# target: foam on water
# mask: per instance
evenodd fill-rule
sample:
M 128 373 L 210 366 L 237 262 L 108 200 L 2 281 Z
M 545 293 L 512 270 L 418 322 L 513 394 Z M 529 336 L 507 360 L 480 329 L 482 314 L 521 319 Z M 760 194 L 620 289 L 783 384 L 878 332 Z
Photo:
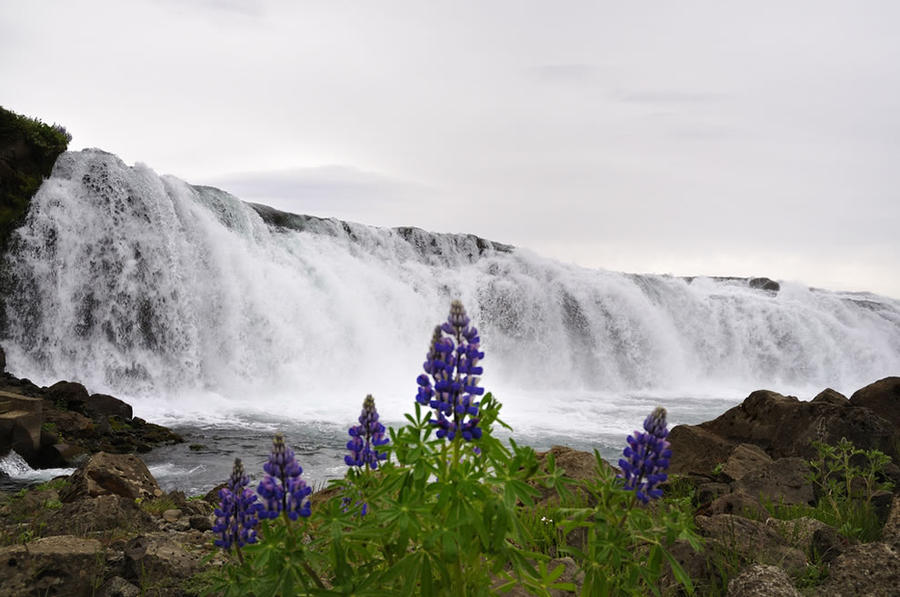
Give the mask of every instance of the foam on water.
M 326 422 L 353 421 L 366 393 L 374 393 L 384 418 L 398 421 L 411 406 L 431 329 L 444 318 L 451 298 L 461 298 L 481 333 L 486 355 L 484 385 L 506 403 L 505 418 L 526 431 L 570 433 L 630 429 L 646 415 L 648 399 L 719 410 L 763 386 L 809 398 L 827 385 L 847 393 L 876 379 L 900 372 L 900 301 L 868 294 L 832 293 L 784 283 L 778 293 L 750 287 L 747 281 L 623 274 L 568 265 L 468 236 L 431 234 L 413 229 L 390 229 L 280 214 L 244 203 L 222 191 L 157 175 L 145 165 L 128 167 L 112 154 L 88 150 L 63 154 L 41 188 L 6 260 L 13 288 L 6 303 L 9 326 L 3 343 L 10 371 L 43 384 L 67 378 L 133 402 L 137 415 L 163 423 L 210 425 L 251 421 L 273 426 L 272 416 Z

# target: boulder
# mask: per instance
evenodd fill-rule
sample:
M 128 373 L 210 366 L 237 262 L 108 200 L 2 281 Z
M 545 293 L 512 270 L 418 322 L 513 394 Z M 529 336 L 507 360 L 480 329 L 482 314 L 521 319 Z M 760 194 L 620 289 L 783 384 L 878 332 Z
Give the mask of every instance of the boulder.
M 767 500 L 777 504 L 781 503 L 786 504 L 808 505 L 813 503 L 815 497 L 813 488 L 808 479 L 810 469 L 807 461 L 801 458 L 792 457 L 790 458 L 780 458 L 751 472 L 732 484 L 735 491 L 742 491 L 761 500 Z
M 814 456 L 816 451 L 810 442 L 817 441 L 835 445 L 844 436 L 861 449 L 878 449 L 898 460 L 900 456 L 900 428 L 867 408 L 848 408 L 824 402 L 801 402 L 796 398 L 765 390 L 759 390 L 750 394 L 741 405 L 730 409 L 716 419 L 700 424 L 700 427 L 730 442 L 739 443 L 749 443 L 759 446 L 775 459 L 790 456 L 809 458 Z
M 830 563 L 856 543 L 845 537 L 832 527 L 826 525 L 825 527 L 814 530 L 810 545 L 810 553 L 812 557 L 818 557 L 823 563 Z
M 850 403 L 848 398 L 842 394 L 828 387 L 813 398 L 812 403 L 823 403 L 838 406 L 849 406 Z
M 809 517 L 803 517 L 791 520 L 782 520 L 774 518 L 769 518 L 766 522 L 767 526 L 774 528 L 787 542 L 791 546 L 801 550 L 805 553 L 809 554 L 813 554 L 813 538 L 816 532 L 826 529 L 833 529 L 826 524 L 816 519 Z
M 62 597 L 92 597 L 95 593 L 95 587 L 102 583 L 105 560 L 103 547 L 99 541 L 67 535 L 41 538 L 24 544 L 0 548 L 0 563 L 4 571 L 0 578 L 0 595 L 54 595 Z
M 174 584 L 178 581 L 191 577 L 202 569 L 203 561 L 203 554 L 196 551 L 187 552 L 171 533 L 154 532 L 138 536 L 128 541 L 124 549 L 126 578 L 132 579 L 151 578 L 167 584 Z
M 110 395 L 102 394 L 92 394 L 84 404 L 84 409 L 87 415 L 93 418 L 115 416 L 117 416 L 124 420 L 131 420 L 133 415 L 133 411 L 131 406 L 123 401 Z
M 152 516 L 140 508 L 135 500 L 116 495 L 103 495 L 93 498 L 88 498 L 66 503 L 49 518 L 44 533 L 49 535 L 74 533 L 80 535 L 86 535 L 90 533 L 111 531 L 130 532 L 155 529 L 156 525 Z
M 772 463 L 772 459 L 760 448 L 752 444 L 743 443 L 738 445 L 729 456 L 722 469 L 721 472 L 728 480 L 733 481 L 741 480 L 750 473 L 763 468 Z
M 41 447 L 42 425 L 44 421 L 42 403 L 40 399 L 7 392 L 0 392 L 0 455 L 4 455 L 11 450 L 15 451 L 34 467 Z
M 64 502 L 71 502 L 81 498 L 105 495 L 117 495 L 133 500 L 137 498 L 145 499 L 160 496 L 162 492 L 144 463 L 136 456 L 129 454 L 111 454 L 99 452 L 88 459 L 72 474 L 68 485 L 59 497 Z
M 894 547 L 882 542 L 874 542 L 856 545 L 849 548 L 831 563 L 827 580 L 820 586 L 818 594 L 824 597 L 843 597 L 853 595 L 862 595 L 874 597 L 897 597 L 900 584 L 900 555 Z
M 142 593 L 141 589 L 123 578 L 118 576 L 114 576 L 107 581 L 100 589 L 99 597 L 139 597 Z
M 724 483 L 710 482 L 708 483 L 700 484 L 697 489 L 697 499 L 700 505 L 709 504 L 720 497 L 730 493 L 731 489 L 729 485 Z
M 800 594 L 793 585 L 789 577 L 784 570 L 775 566 L 755 564 L 751 566 L 729 581 L 726 597 L 800 597 Z
M 90 396 L 87 390 L 82 384 L 75 382 L 63 381 L 59 381 L 48 388 L 46 394 L 47 399 L 62 407 L 79 412 L 84 413 L 84 404 L 89 400 Z
M 732 514 L 756 520 L 765 520 L 769 517 L 769 513 L 760 503 L 757 499 L 741 491 L 722 495 L 711 502 L 705 510 L 708 515 L 723 514 Z
M 893 423 L 895 429 L 900 428 L 900 377 L 887 377 L 858 390 L 851 395 L 850 406 L 868 408 L 881 417 Z
M 710 476 L 717 465 L 726 461 L 735 447 L 736 443 L 728 440 L 700 426 L 688 425 L 678 425 L 671 430 L 667 438 L 671 445 L 672 453 L 669 468 L 669 473 L 687 475 L 692 474 Z
M 712 516 L 696 516 L 695 520 L 698 530 L 702 535 L 715 540 L 727 550 L 734 552 L 746 561 L 779 566 L 790 572 L 798 572 L 804 569 L 807 563 L 806 556 L 799 550 L 788 545 L 787 541 L 773 529 L 760 522 L 734 515 L 720 514 Z

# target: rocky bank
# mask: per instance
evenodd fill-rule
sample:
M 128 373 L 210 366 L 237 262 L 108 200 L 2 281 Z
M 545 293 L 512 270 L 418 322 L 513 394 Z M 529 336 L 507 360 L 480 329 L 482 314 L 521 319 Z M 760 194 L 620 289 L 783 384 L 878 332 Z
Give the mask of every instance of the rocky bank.
M 807 401 L 765 390 L 752 393 L 739 405 L 706 424 L 676 426 L 670 433 L 673 454 L 666 492 L 690 496 L 698 531 L 704 538 L 703 552 L 677 542 L 670 547 L 702 595 L 724 594 L 733 597 L 819 595 L 836 597 L 854 595 L 897 595 L 900 581 L 900 473 L 896 464 L 900 451 L 900 376 L 877 381 L 847 398 L 829 389 Z M 80 385 L 64 382 L 44 389 L 6 376 L 6 393 L 35 400 L 45 421 L 55 421 L 57 434 L 70 439 L 84 455 L 74 474 L 21 492 L 0 494 L 0 595 L 180 596 L 201 594 L 204 574 L 225 560 L 212 546 L 213 491 L 204 498 L 187 498 L 177 491 L 164 495 L 140 458 L 133 454 L 149 444 L 124 403 L 108 397 L 88 394 Z M 875 491 L 872 499 L 881 529 L 877 540 L 859 543 L 837 529 L 809 516 L 775 518 L 770 515 L 771 505 L 805 507 L 821 498 L 809 479 L 809 460 L 816 454 L 811 441 L 833 442 L 848 437 L 860 448 L 881 450 L 893 458 L 878 481 L 894 483 L 894 491 Z M 578 480 L 595 475 L 594 455 L 556 446 L 550 452 L 569 477 Z M 578 585 L 579 572 L 572 558 L 554 560 L 566 565 L 566 576 Z M 662 594 L 680 594 L 672 579 L 663 579 Z M 313 501 L 338 499 L 326 491 Z M 106 446 L 115 447 L 120 454 L 108 453 Z M 51 457 L 63 458 L 55 447 Z M 90 426 L 95 432 L 79 437 Z M 34 452 L 41 460 L 43 448 Z

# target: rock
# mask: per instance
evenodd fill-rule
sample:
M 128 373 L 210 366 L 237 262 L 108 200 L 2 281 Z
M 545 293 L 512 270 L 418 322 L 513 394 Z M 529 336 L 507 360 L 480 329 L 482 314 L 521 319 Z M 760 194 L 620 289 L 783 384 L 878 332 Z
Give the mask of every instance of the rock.
M 813 487 L 807 479 L 810 471 L 807 461 L 801 458 L 793 457 L 789 458 L 781 458 L 747 474 L 741 479 L 733 484 L 733 488 L 737 491 L 743 491 L 752 496 L 762 500 L 767 500 L 777 504 L 782 503 L 787 504 L 808 505 L 813 503 L 815 497 Z
M 0 577 L 0 595 L 54 595 L 62 597 L 91 597 L 94 593 L 94 588 L 102 581 L 104 564 L 103 547 L 98 540 L 65 535 L 37 539 L 26 544 L 0 548 L 0 563 L 4 572 Z
M 895 548 L 882 542 L 874 542 L 856 545 L 851 547 L 832 562 L 827 580 L 819 588 L 819 595 L 826 597 L 840 597 L 860 595 L 875 597 L 897 597 L 900 584 L 900 556 Z
M 153 517 L 138 506 L 134 500 L 117 495 L 103 495 L 93 498 L 87 498 L 63 504 L 49 519 L 44 534 L 71 534 L 86 535 L 93 532 L 120 531 L 135 531 L 155 528 Z
M 807 458 L 814 456 L 816 451 L 810 442 L 817 441 L 835 445 L 844 436 L 861 449 L 878 449 L 900 461 L 900 427 L 883 418 L 868 408 L 848 408 L 824 402 L 802 402 L 797 399 L 766 390 L 759 390 L 750 394 L 741 405 L 730 409 L 716 419 L 700 424 L 701 428 L 730 442 L 755 444 L 763 449 L 774 459 L 792 456 Z
M 712 482 L 699 485 L 697 491 L 697 496 L 699 504 L 709 504 L 721 496 L 728 494 L 730 490 L 729 484 Z
M 882 525 L 886 522 L 890 514 L 895 495 L 890 491 L 882 490 L 877 490 L 872 493 L 870 500 L 874 513 Z
M 862 388 L 850 396 L 850 406 L 868 408 L 881 417 L 893 423 L 896 428 L 900 428 L 900 377 L 887 377 Z
M 710 515 L 721 514 L 732 514 L 756 520 L 766 520 L 769 516 L 768 511 L 760 504 L 758 500 L 741 491 L 722 495 L 711 502 L 705 511 Z
M 772 463 L 772 459 L 760 448 L 752 444 L 743 443 L 738 445 L 731 453 L 724 465 L 721 472 L 728 480 L 733 481 L 741 480 L 747 475 Z
M 830 388 L 827 388 L 815 396 L 812 401 L 814 403 L 824 403 L 839 406 L 849 406 L 850 403 L 848 398 L 842 394 Z
M 131 420 L 133 415 L 133 411 L 131 406 L 123 401 L 110 395 L 102 394 L 92 394 L 83 406 L 86 413 L 93 418 L 102 417 L 117 416 L 124 420 Z
M 843 536 L 836 530 L 833 527 L 828 526 L 814 530 L 810 546 L 810 554 L 814 557 L 818 557 L 822 562 L 829 563 L 846 551 L 849 547 L 855 543 Z
M 195 574 L 202 568 L 202 554 L 194 551 L 188 553 L 174 537 L 167 533 L 154 532 L 141 535 L 127 542 L 124 550 L 125 560 L 126 577 L 134 579 L 147 578 L 161 580 L 165 583 L 174 584 Z
M 81 413 L 53 408 L 44 408 L 45 421 L 54 424 L 59 432 L 68 437 L 81 439 L 86 438 L 94 438 L 97 434 L 93 421 Z
M 717 465 L 726 461 L 735 447 L 735 443 L 727 440 L 699 426 L 687 425 L 678 425 L 671 430 L 667 438 L 671 445 L 672 453 L 669 469 L 669 473 L 686 475 L 691 474 L 710 476 Z
M 710 516 L 696 516 L 695 521 L 701 534 L 716 540 L 728 550 L 733 551 L 748 561 L 779 566 L 790 572 L 803 570 L 807 563 L 805 555 L 799 550 L 790 546 L 776 531 L 763 523 L 738 516 L 725 514 Z
M 565 568 L 556 582 L 573 583 L 576 588 L 573 594 L 580 594 L 584 579 L 584 574 L 577 565 L 574 559 L 570 557 L 554 558 L 548 564 L 548 570 L 552 571 L 561 565 Z M 564 597 L 573 593 L 561 590 L 550 590 L 551 597 Z
M 808 517 L 801 517 L 801 518 L 790 520 L 782 520 L 774 518 L 769 518 L 766 522 L 767 526 L 774 528 L 786 541 L 789 545 L 801 550 L 805 553 L 809 554 L 813 554 L 813 538 L 815 533 L 824 529 L 834 529 L 828 525 L 818 520 Z
M 41 446 L 42 426 L 44 421 L 42 403 L 40 399 L 7 392 L 0 392 L 0 455 L 4 455 L 11 450 L 15 451 L 33 466 L 36 465 Z
M 111 454 L 100 452 L 93 455 L 72 474 L 69 484 L 61 494 L 61 501 L 69 502 L 86 497 L 93 497 L 112 494 L 119 495 L 133 500 L 137 498 L 145 499 L 155 497 L 163 493 L 143 462 L 132 454 Z
M 553 446 L 549 451 L 537 453 L 539 463 L 542 467 L 550 454 L 553 456 L 557 467 L 562 468 L 565 472 L 566 476 L 576 480 L 585 480 L 597 478 L 597 461 L 594 455 L 588 452 L 576 450 L 563 446 Z M 608 464 L 607 468 L 612 468 Z
M 886 522 L 883 528 L 882 535 L 882 540 L 900 550 L 900 495 L 893 497 L 891 509 Z
M 162 518 L 167 522 L 173 523 L 177 521 L 182 518 L 182 511 L 179 509 L 171 509 L 165 510 L 162 514 Z
M 755 564 L 743 571 L 729 582 L 726 597 L 800 597 L 800 593 L 795 588 L 785 571 L 775 566 Z
M 85 414 L 84 409 L 84 404 L 89 401 L 90 395 L 86 389 L 82 384 L 75 382 L 61 381 L 54 384 L 48 388 L 46 393 L 47 399 L 60 406 L 64 406 L 66 409 L 71 410 Z
M 749 278 L 748 284 L 751 288 L 767 290 L 777 292 L 780 290 L 780 284 L 777 282 L 765 277 Z
M 207 531 L 212 529 L 212 522 L 209 515 L 193 515 L 189 517 L 189 522 L 190 528 L 200 531 Z
M 99 597 L 139 597 L 142 591 L 136 586 L 130 583 L 122 577 L 116 576 L 108 580 L 100 589 Z
M 82 447 L 63 443 L 58 443 L 42 448 L 41 457 L 42 462 L 48 463 L 51 468 L 57 468 L 77 466 L 87 458 L 88 454 Z

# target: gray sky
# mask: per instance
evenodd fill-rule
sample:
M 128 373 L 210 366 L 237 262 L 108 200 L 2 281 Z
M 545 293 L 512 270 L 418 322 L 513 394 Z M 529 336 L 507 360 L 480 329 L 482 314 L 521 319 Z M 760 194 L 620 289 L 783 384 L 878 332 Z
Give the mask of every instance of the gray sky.
M 869 290 L 900 298 L 900 24 L 900 2 L 541 2 L 222 0 L 50 1 L 0 0 L 0 105 L 67 126 L 74 137 L 71 148 L 98 147 L 192 182 L 219 186 L 243 198 L 288 210 L 381 225 L 414 225 L 436 231 L 471 232 L 566 261 L 617 270 L 679 274 L 764 275 L 834 289 Z

